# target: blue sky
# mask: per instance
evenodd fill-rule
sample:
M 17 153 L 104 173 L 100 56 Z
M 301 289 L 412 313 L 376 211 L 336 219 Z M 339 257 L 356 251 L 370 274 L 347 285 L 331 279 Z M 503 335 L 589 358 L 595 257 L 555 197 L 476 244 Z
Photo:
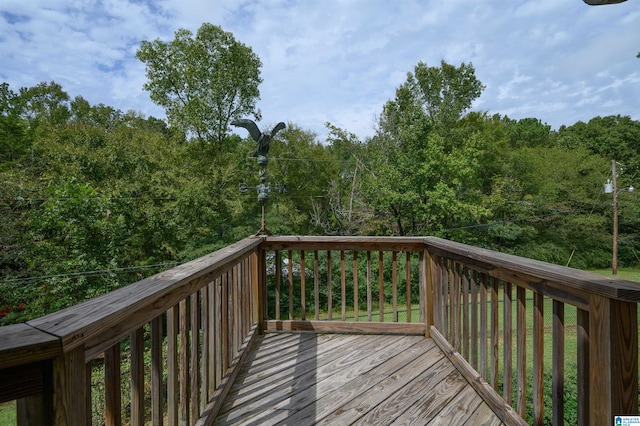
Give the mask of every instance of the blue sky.
M 376 120 L 383 106 L 420 60 L 437 67 L 443 59 L 452 64 L 473 63 L 477 76 L 487 87 L 472 109 L 519 118 L 536 117 L 556 128 L 598 116 L 621 114 L 640 120 L 640 35 L 640 0 L 631 0 L 617 5 L 588 6 L 581 0 L 396 0 L 99 0 L 0 0 L 0 82 L 8 82 L 14 91 L 46 81 L 56 81 L 73 97 L 81 95 L 93 104 L 102 103 L 126 111 L 130 109 L 163 118 L 163 110 L 152 103 L 142 86 L 146 79 L 144 67 L 134 56 L 141 40 L 171 40 L 176 29 L 185 28 L 195 33 L 204 21 L 218 25 L 254 50 L 263 62 L 260 107 L 265 127 L 279 121 L 289 121 L 316 133 L 323 141 L 326 121 L 365 138 L 374 135 Z

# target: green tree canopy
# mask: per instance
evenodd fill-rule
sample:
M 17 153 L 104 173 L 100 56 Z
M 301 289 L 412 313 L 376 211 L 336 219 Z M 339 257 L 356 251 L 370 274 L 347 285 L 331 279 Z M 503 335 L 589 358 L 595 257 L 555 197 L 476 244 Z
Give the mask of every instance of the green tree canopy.
M 179 128 L 185 132 L 193 135 L 204 144 L 210 144 L 221 150 L 231 121 L 249 114 L 260 120 L 260 113 L 254 109 L 259 96 L 258 86 L 262 81 L 260 74 L 261 61 L 251 48 L 237 41 L 231 33 L 223 31 L 220 27 L 205 22 L 199 29 L 194 37 L 190 31 L 183 29 L 176 30 L 174 40 L 165 43 L 159 39 L 152 41 L 143 41 L 135 56 L 146 65 L 148 82 L 144 86 L 153 101 L 164 108 L 170 124 Z
M 481 94 L 484 89 L 483 85 L 476 77 L 473 65 L 462 63 L 459 67 L 449 64 L 443 60 L 439 67 L 428 66 L 425 62 L 420 62 L 415 66 L 413 74 L 408 73 L 406 82 L 402 87 L 410 90 L 415 100 L 433 125 L 437 127 L 445 128 L 454 124 Z

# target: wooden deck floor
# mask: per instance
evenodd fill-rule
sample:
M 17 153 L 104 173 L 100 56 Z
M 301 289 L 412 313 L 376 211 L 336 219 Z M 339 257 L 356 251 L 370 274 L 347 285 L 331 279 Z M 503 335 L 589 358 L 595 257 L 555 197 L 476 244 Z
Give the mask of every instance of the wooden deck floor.
M 244 365 L 216 421 L 217 425 L 310 425 L 314 424 L 405 425 L 409 424 L 424 425 L 498 425 L 502 423 L 454 367 L 432 340 L 417 336 L 348 335 L 303 333 L 299 334 L 268 334 L 260 338 Z

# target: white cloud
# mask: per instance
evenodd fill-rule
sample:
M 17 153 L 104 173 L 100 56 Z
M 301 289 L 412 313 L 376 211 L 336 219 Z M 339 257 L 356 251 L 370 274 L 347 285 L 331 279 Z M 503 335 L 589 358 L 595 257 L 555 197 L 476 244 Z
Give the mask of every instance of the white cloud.
M 580 0 L 498 0 L 487 3 L 469 0 L 405 0 L 397 2 L 382 0 L 53 0 L 2 0 L 0 7 L 0 81 L 7 81 L 13 89 L 55 79 L 72 96 L 81 95 L 93 103 L 103 103 L 123 110 L 134 109 L 148 115 L 162 116 L 162 110 L 151 103 L 142 86 L 146 79 L 143 66 L 134 58 L 141 39 L 171 40 L 177 28 L 185 28 L 195 33 L 204 21 L 219 25 L 256 52 L 263 62 L 260 108 L 266 122 L 290 121 L 325 136 L 324 122 L 329 121 L 364 138 L 373 134 L 374 118 L 419 60 L 437 66 L 442 58 L 454 64 L 473 62 L 478 78 L 488 87 L 474 107 L 516 118 L 537 117 L 555 127 L 600 115 L 621 114 L 640 120 L 639 60 L 634 57 L 640 49 L 640 14 L 634 2 L 590 8 Z

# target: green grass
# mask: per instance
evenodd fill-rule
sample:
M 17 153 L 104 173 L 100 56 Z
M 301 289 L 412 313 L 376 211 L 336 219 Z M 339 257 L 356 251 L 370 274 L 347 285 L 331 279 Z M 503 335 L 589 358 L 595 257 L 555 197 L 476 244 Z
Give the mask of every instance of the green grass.
M 7 426 L 12 426 L 17 424 L 16 413 L 16 405 L 14 400 L 9 402 L 3 403 L 0 404 L 0 425 Z
M 618 278 L 638 282 L 640 283 L 640 268 L 618 268 L 617 275 L 614 277 Z M 608 276 L 612 276 L 612 272 L 611 269 L 600 269 L 598 270 L 593 270 L 592 272 Z

